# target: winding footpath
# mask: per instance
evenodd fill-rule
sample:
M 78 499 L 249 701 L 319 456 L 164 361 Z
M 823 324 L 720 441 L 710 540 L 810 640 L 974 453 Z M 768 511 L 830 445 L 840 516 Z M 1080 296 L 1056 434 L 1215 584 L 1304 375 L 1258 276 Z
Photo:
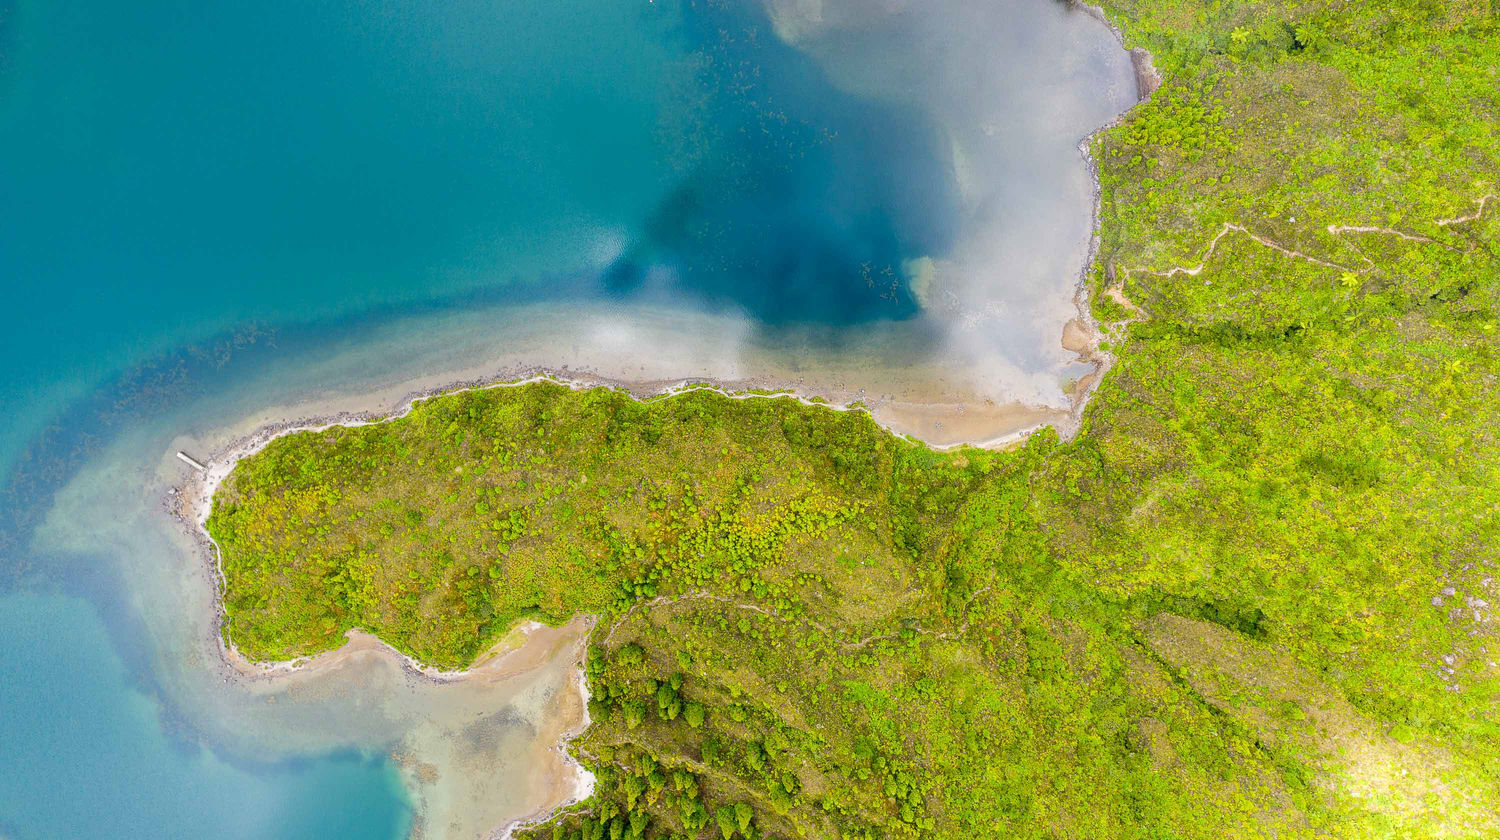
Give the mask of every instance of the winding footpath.
M 1179 266 L 1161 270 L 1139 267 L 1118 269 L 1119 277 L 1103 289 L 1103 293 L 1118 304 L 1134 313 L 1133 317 L 1101 325 L 1109 332 L 1122 336 L 1124 327 L 1149 317 L 1144 308 L 1126 298 L 1124 286 L 1131 274 L 1142 274 L 1165 278 L 1180 276 L 1196 276 L 1203 272 L 1223 239 L 1231 233 L 1239 233 L 1256 243 L 1286 256 L 1355 275 L 1367 274 L 1378 267 L 1374 261 L 1360 252 L 1367 265 L 1359 268 L 1340 264 L 1298 251 L 1252 231 L 1240 224 L 1225 222 L 1217 234 L 1209 241 L 1198 264 L 1193 266 Z M 1362 225 L 1328 225 L 1326 229 L 1330 235 L 1341 238 L 1347 234 L 1378 234 L 1398 237 L 1407 241 L 1438 245 L 1457 251 L 1453 245 L 1422 235 L 1387 227 Z M 1472 213 L 1434 221 L 1435 226 L 1444 227 L 1475 221 L 1482 217 L 1490 200 L 1497 198 L 1496 194 L 1488 193 L 1473 201 L 1478 206 Z

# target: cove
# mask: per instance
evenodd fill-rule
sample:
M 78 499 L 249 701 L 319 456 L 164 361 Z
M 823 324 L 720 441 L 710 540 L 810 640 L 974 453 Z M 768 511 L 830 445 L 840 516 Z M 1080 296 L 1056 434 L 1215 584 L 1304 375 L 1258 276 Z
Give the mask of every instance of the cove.
M 988 440 L 1060 415 L 1088 366 L 1058 345 L 1091 234 L 1092 184 L 1077 142 L 1135 101 L 1128 56 L 1099 22 L 1050 2 L 603 2 L 429 2 L 50 4 L 22 0 L 0 23 L 0 284 L 5 296 L 0 392 L 16 414 L 0 438 L 0 620 L 6 711 L 0 722 L 0 833 L 16 837 L 70 836 L 107 826 L 115 836 L 387 837 L 513 818 L 551 794 L 536 787 L 556 704 L 572 689 L 563 641 L 530 678 L 468 694 L 430 689 L 378 654 L 304 685 L 225 682 L 213 625 L 212 584 L 170 501 L 183 476 L 173 450 L 209 452 L 265 423 L 351 409 L 392 409 L 410 389 L 549 368 L 621 382 L 668 382 L 693 377 L 868 401 L 887 423 L 937 440 Z M 490 788 L 464 787 L 460 767 L 484 767 Z M 408 699 L 428 690 L 446 699 L 429 715 Z

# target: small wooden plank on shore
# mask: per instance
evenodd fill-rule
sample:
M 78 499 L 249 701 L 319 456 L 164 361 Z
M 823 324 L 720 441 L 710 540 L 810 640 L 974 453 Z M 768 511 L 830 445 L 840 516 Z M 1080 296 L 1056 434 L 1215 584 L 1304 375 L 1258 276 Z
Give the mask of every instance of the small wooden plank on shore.
M 177 451 L 176 456 L 181 460 L 201 472 L 207 472 L 207 466 L 192 457 L 183 451 Z

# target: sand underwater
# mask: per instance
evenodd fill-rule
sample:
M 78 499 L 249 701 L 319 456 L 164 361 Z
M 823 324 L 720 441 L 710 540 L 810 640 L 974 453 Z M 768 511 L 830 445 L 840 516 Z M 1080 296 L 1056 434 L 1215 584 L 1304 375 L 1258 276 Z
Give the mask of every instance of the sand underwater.
M 297 669 L 238 664 L 218 643 L 213 571 L 195 528 L 202 486 L 174 453 L 182 449 L 219 465 L 266 430 L 320 418 L 390 412 L 423 390 L 551 372 L 582 383 L 616 382 L 650 393 L 686 380 L 794 390 L 840 402 L 862 399 L 885 425 L 938 444 L 1002 441 L 1044 423 L 1067 423 L 1094 363 L 1061 341 L 1092 239 L 1093 179 L 1078 142 L 1137 101 L 1131 58 L 1108 28 L 1085 12 L 1044 0 L 773 0 L 724 3 L 478 0 L 237 4 L 91 3 L 77 9 L 21 0 L 0 18 L 0 276 L 6 295 L 0 392 L 13 409 L 0 454 L 0 837 L 484 837 L 588 790 L 557 744 L 586 721 L 578 657 L 589 624 L 519 629 L 463 679 L 421 673 L 369 638 Z

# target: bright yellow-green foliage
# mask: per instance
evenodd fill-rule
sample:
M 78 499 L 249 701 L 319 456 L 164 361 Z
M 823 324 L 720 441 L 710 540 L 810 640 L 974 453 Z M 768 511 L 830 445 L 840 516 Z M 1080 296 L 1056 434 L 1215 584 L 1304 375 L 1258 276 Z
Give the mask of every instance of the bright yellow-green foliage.
M 217 495 L 210 528 L 224 552 L 228 638 L 256 657 L 285 657 L 326 649 L 362 626 L 428 663 L 464 665 L 524 614 L 558 622 L 582 610 L 600 615 L 587 662 L 594 724 L 575 748 L 600 779 L 595 797 L 534 832 L 553 838 L 1500 837 L 1500 397 L 1500 197 L 1500 108 L 1500 30 L 1487 3 L 1115 1 L 1105 12 L 1158 57 L 1166 85 L 1095 145 L 1105 195 L 1094 301 L 1119 356 L 1071 443 L 1042 432 L 1016 452 L 934 452 L 883 433 L 862 413 L 699 392 L 642 403 L 617 392 L 540 384 L 432 398 L 400 421 L 286 437 L 240 465 Z
M 848 415 L 837 426 L 806 421 L 810 436 L 841 451 L 837 476 L 816 476 L 818 465 L 794 456 L 791 442 L 771 448 L 770 437 L 797 439 L 799 420 L 763 397 L 727 405 L 703 392 L 645 405 L 611 389 L 574 393 L 560 385 L 541 383 L 510 389 L 470 392 L 422 402 L 402 421 L 284 437 L 237 468 L 220 492 L 208 527 L 223 550 L 224 572 L 232 584 L 226 598 L 227 634 L 252 658 L 289 658 L 337 647 L 347 629 L 362 626 L 423 661 L 454 668 L 466 665 L 522 615 L 559 623 L 582 610 L 596 611 L 654 595 L 664 575 L 680 586 L 705 586 L 722 573 L 721 558 L 738 574 L 753 575 L 765 558 L 781 555 L 789 541 L 847 523 L 866 506 L 857 492 L 907 444 L 886 437 L 865 418 Z M 779 587 L 755 579 L 756 594 L 778 604 Z

